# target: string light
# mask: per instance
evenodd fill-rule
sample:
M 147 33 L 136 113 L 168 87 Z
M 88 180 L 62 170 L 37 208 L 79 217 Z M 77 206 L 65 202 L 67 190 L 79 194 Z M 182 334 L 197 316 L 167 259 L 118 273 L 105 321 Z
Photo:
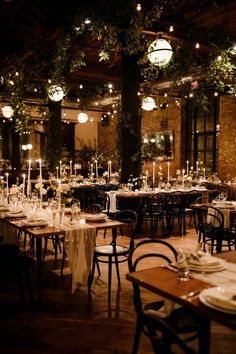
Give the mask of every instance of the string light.
M 200 44 L 198 42 L 195 44 L 195 48 L 198 49 L 200 48 Z
M 138 11 L 141 11 L 142 9 L 141 4 L 139 2 L 136 7 L 137 12 Z
M 174 26 L 172 25 L 170 25 L 169 30 L 169 32 L 173 32 L 174 30 Z

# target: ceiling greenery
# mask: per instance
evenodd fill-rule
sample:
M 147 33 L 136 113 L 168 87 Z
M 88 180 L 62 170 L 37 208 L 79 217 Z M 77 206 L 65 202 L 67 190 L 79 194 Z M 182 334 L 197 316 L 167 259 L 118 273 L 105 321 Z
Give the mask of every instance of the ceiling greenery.
M 86 49 L 88 43 L 95 46 L 98 50 L 97 62 L 105 62 L 112 66 L 122 52 L 126 55 L 136 55 L 141 68 L 143 93 L 151 93 L 157 87 L 155 83 L 162 81 L 170 81 L 172 92 L 177 92 L 180 97 L 188 97 L 191 93 L 197 104 L 206 105 L 209 90 L 213 92 L 236 94 L 235 73 L 235 51 L 228 46 L 230 42 L 222 28 L 215 28 L 206 33 L 204 39 L 204 48 L 199 50 L 195 49 L 193 37 L 195 29 L 192 23 L 186 19 L 185 38 L 181 38 L 174 52 L 173 58 L 168 65 L 160 68 L 149 63 L 147 56 L 147 49 L 151 39 L 147 34 L 147 29 L 154 33 L 172 23 L 172 19 L 179 13 L 179 1 L 175 0 L 143 1 L 143 11 L 136 11 L 136 1 L 131 0 L 95 1 L 89 0 L 80 3 L 72 1 L 70 6 L 63 3 L 53 7 L 52 2 L 47 1 L 48 8 L 42 1 L 42 9 L 52 19 L 47 28 L 48 38 L 38 30 L 22 34 L 19 45 L 1 57 L 1 95 L 14 109 L 15 129 L 20 132 L 27 127 L 30 115 L 25 102 L 27 98 L 36 99 L 40 102 L 41 108 L 47 106 L 47 91 L 49 84 L 60 84 L 66 93 L 65 100 L 69 97 L 70 93 L 76 91 L 75 84 L 70 81 L 71 75 L 87 64 Z M 97 83 L 96 87 L 91 87 L 81 95 L 81 107 L 88 107 L 90 99 L 100 98 L 105 94 L 103 83 Z M 199 41 L 201 45 L 201 34 Z

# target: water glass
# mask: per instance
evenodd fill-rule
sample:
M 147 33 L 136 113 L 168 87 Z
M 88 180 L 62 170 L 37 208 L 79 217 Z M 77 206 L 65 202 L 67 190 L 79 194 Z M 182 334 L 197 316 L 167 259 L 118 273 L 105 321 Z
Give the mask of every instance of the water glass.
M 182 281 L 186 281 L 189 280 L 190 274 L 190 268 L 189 261 L 188 252 L 185 253 L 185 251 L 181 249 L 178 252 L 177 260 L 178 278 L 178 279 Z

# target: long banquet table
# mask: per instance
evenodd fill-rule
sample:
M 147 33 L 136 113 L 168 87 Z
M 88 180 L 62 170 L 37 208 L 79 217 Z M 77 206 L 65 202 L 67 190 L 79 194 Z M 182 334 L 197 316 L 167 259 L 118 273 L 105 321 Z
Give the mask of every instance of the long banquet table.
M 37 277 L 38 287 L 38 293 L 39 303 L 42 303 L 42 257 L 43 239 L 52 236 L 60 235 L 65 237 L 65 247 L 68 260 L 72 275 L 72 294 L 78 287 L 87 285 L 88 276 L 91 268 L 93 253 L 95 245 L 97 231 L 104 229 L 111 229 L 113 239 L 117 238 L 117 229 L 121 227 L 124 223 L 108 219 L 104 220 L 106 221 L 80 223 L 79 220 L 74 220 L 72 224 L 69 218 L 65 218 L 64 222 L 58 227 L 53 226 L 37 227 L 27 227 L 27 218 L 21 217 L 9 218 L 5 218 L 4 213 L 0 213 L 0 231 L 4 242 L 9 243 L 17 243 L 18 239 L 19 231 L 23 231 L 35 240 L 36 246 Z
M 187 281 L 180 281 L 178 278 L 177 273 L 161 266 L 149 269 L 142 270 L 127 274 L 126 278 L 132 282 L 137 283 L 141 286 L 170 300 L 195 311 L 199 314 L 201 322 L 199 337 L 199 354 L 208 354 L 210 351 L 210 328 L 211 320 L 218 322 L 227 327 L 236 330 L 236 314 L 230 314 L 216 310 L 201 303 L 198 297 L 193 297 L 185 298 L 186 295 L 193 292 L 197 293 L 209 288 L 220 285 L 220 286 L 236 284 L 236 251 L 228 251 L 216 256 L 227 261 L 227 268 L 216 273 L 202 274 L 195 274 Z

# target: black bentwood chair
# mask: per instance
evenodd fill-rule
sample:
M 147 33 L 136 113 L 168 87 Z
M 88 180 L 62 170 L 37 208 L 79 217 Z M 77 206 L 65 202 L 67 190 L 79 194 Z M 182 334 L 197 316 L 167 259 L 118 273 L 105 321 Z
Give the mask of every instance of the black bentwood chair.
M 91 287 L 93 282 L 95 270 L 95 265 L 97 265 L 99 274 L 100 275 L 99 263 L 108 263 L 108 304 L 110 304 L 111 300 L 112 269 L 112 266 L 114 263 L 116 270 L 119 287 L 120 285 L 120 281 L 119 264 L 123 262 L 127 262 L 129 257 L 130 253 L 134 246 L 134 239 L 136 235 L 137 229 L 137 221 L 138 217 L 136 212 L 131 210 L 123 210 L 116 213 L 113 219 L 121 222 L 125 224 L 120 230 L 119 234 L 116 238 L 112 238 L 112 242 L 109 244 L 99 245 L 95 247 L 93 258 L 93 263 L 91 271 L 88 282 L 88 291 L 90 294 Z M 128 247 L 120 242 L 123 236 L 128 236 L 130 239 Z
M 24 302 L 25 296 L 25 290 L 27 290 L 30 302 L 33 304 L 33 284 L 32 282 L 34 273 L 35 263 L 33 257 L 28 256 L 21 254 L 20 255 L 19 246 L 15 244 L 8 244 L 0 243 L 0 284 L 7 284 L 11 281 L 16 282 L 19 292 L 20 297 Z
M 152 343 L 155 353 L 172 353 L 172 344 L 178 344 L 184 348 L 186 353 L 192 353 L 187 344 L 189 342 L 198 338 L 199 324 L 198 316 L 192 311 L 184 307 L 175 308 L 166 318 L 161 318 L 161 313 L 158 317 L 158 311 L 162 309 L 164 305 L 164 300 L 155 301 L 150 303 L 144 304 L 145 289 L 141 289 L 139 284 L 133 283 L 133 293 L 134 305 L 136 312 L 136 326 L 132 354 L 136 354 L 138 350 L 140 339 L 142 333 L 149 337 Z M 173 246 L 166 241 L 157 239 L 155 240 L 145 240 L 138 243 L 136 245 L 131 252 L 129 259 L 129 271 L 132 272 L 150 267 L 150 261 L 152 261 L 152 267 L 155 260 L 157 266 L 163 264 L 168 264 L 177 260 L 177 252 Z M 184 341 L 181 336 L 181 335 L 183 335 Z

